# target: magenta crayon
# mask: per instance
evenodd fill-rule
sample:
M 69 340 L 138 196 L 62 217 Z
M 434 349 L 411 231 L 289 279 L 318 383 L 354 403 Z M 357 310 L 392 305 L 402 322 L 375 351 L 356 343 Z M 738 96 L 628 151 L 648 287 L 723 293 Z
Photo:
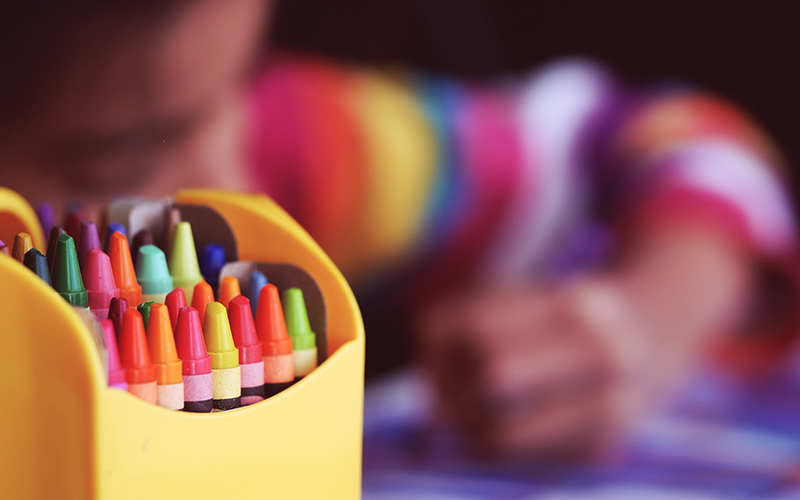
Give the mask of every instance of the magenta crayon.
M 203 325 L 203 331 L 208 352 L 211 357 L 211 366 L 213 378 L 213 400 L 214 408 L 218 410 L 229 410 L 241 406 L 241 374 L 238 350 L 235 346 L 232 335 L 226 309 L 220 302 L 213 302 L 206 307 L 206 316 Z
M 241 405 L 247 405 L 262 401 L 264 397 L 264 363 L 261 343 L 258 338 L 250 306 L 250 302 L 246 297 L 239 295 L 231 300 L 228 307 L 228 315 L 234 343 L 239 351 L 239 361 L 241 373 Z
M 9 250 L 6 244 L 1 240 L 0 241 L 0 253 L 2 253 L 6 255 L 10 255 Z
M 98 319 L 104 319 L 108 318 L 109 309 L 112 298 L 119 297 L 119 288 L 116 286 L 109 256 L 103 252 L 98 248 L 91 248 L 86 254 L 84 266 L 82 268 L 83 283 L 88 293 L 88 304 L 90 309 Z
M 179 311 L 188 305 L 186 301 L 185 294 L 181 288 L 177 288 L 165 296 L 165 305 L 167 306 L 173 331 L 175 331 L 177 327 L 177 322 Z
M 121 330 L 124 314 L 129 308 L 127 299 L 123 297 L 117 297 L 111 299 L 109 307 L 108 317 L 113 323 L 118 340 L 121 334 Z
M 94 222 L 88 221 L 81 222 L 80 236 L 78 243 L 78 256 L 81 269 L 84 268 L 86 252 L 93 248 L 101 249 L 97 227 Z
M 99 320 L 108 354 L 108 386 L 128 391 L 128 386 L 125 375 L 125 370 L 122 365 L 120 357 L 114 324 L 111 320 L 107 319 Z
M 91 220 L 89 213 L 85 206 L 79 203 L 71 203 L 66 207 L 64 222 L 64 226 L 63 226 L 67 233 L 77 241 L 80 236 L 81 224 L 85 221 Z
M 211 359 L 206 349 L 202 327 L 197 310 L 191 307 L 184 307 L 179 313 L 175 335 L 177 353 L 182 362 L 182 371 L 184 386 L 184 411 L 191 412 L 208 413 L 213 410 L 213 378 L 211 368 Z
M 262 344 L 265 376 L 265 397 L 270 397 L 289 387 L 294 381 L 295 377 L 294 358 L 291 338 L 288 333 L 278 290 L 274 284 L 267 284 L 261 289 L 256 317 L 256 325 L 257 333 Z
M 53 264 L 57 247 L 58 239 L 61 234 L 67 234 L 62 228 L 57 226 L 52 228 L 49 234 L 48 238 L 48 242 L 46 251 L 46 255 L 49 268 L 52 276 Z
M 130 308 L 125 312 L 122 327 L 122 332 L 119 347 L 122 364 L 125 369 L 129 392 L 152 404 L 156 404 L 158 395 L 155 369 L 152 363 L 142 317 L 136 309 Z
M 27 233 L 21 232 L 15 236 L 12 249 L 12 257 L 20 262 L 23 262 L 25 254 L 32 248 L 33 248 L 31 236 Z
M 183 410 L 185 393 L 182 375 L 182 363 L 177 354 L 174 336 L 167 306 L 158 303 L 151 305 L 147 331 L 147 335 L 151 358 L 156 372 L 156 376 L 158 395 L 157 404 L 162 407 L 174 410 Z
M 54 208 L 49 202 L 42 202 L 36 205 L 35 211 L 41 226 L 44 234 L 48 234 L 56 225 Z

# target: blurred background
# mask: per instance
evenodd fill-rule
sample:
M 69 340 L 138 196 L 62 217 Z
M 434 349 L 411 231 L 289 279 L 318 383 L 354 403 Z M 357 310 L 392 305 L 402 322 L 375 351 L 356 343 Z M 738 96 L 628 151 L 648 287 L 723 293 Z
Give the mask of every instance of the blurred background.
M 735 103 L 755 117 L 786 153 L 789 165 L 797 165 L 800 158 L 800 142 L 796 140 L 800 107 L 797 91 L 800 86 L 800 45 L 796 41 L 796 7 L 790 2 L 728 2 L 711 0 L 656 2 L 613 0 L 601 2 L 576 1 L 474 0 L 285 0 L 277 2 L 269 43 L 276 48 L 324 55 L 335 59 L 372 64 L 394 63 L 470 79 L 483 79 L 508 74 L 521 75 L 546 62 L 566 56 L 586 56 L 603 62 L 628 82 L 645 84 L 660 81 L 681 81 L 708 90 Z M 797 173 L 792 171 L 793 189 L 798 192 Z

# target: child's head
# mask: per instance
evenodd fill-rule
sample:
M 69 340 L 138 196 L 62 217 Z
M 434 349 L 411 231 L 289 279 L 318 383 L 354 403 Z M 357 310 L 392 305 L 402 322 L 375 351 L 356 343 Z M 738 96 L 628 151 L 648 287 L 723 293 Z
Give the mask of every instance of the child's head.
M 4 2 L 0 25 L 0 167 L 0 184 L 13 188 L 32 201 L 47 200 L 60 203 L 68 199 L 80 199 L 96 206 L 120 194 L 168 195 L 181 185 L 240 185 L 236 141 L 241 85 L 254 57 L 267 16 L 269 0 L 141 0 L 130 2 L 32 0 L 28 2 Z

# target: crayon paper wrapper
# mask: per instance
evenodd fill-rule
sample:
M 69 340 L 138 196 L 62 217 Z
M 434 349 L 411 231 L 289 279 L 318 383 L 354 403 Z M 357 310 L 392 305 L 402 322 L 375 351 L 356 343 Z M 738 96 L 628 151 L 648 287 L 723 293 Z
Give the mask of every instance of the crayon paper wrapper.
M 222 369 L 216 370 L 212 369 L 213 383 L 213 399 L 217 400 L 241 397 L 241 371 L 239 366 L 234 368 Z
M 185 401 L 207 401 L 212 399 L 213 395 L 213 377 L 211 373 L 206 374 L 190 375 L 184 375 L 183 377 Z
M 264 377 L 265 383 L 281 383 L 292 382 L 295 376 L 294 365 L 294 354 L 286 354 L 277 356 L 264 356 Z
M 317 367 L 317 348 L 307 349 L 293 351 L 295 376 L 298 377 L 302 377 L 307 375 Z
M 152 404 L 157 404 L 157 394 L 158 394 L 156 382 L 152 382 L 139 384 L 128 384 L 128 391 L 132 394 Z
M 241 387 L 258 387 L 264 385 L 265 381 L 264 368 L 264 362 L 262 361 L 255 363 L 249 363 L 240 365 L 241 373 Z
M 167 409 L 180 410 L 184 408 L 184 384 L 183 382 L 176 384 L 157 385 L 158 392 L 157 401 L 157 405 Z

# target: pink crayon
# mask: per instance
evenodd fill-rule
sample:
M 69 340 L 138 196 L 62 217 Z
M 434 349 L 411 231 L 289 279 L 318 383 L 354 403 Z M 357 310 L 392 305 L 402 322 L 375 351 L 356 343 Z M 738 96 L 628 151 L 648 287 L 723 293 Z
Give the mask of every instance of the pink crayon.
M 125 375 L 125 371 L 122 365 L 116 338 L 114 326 L 112 321 L 108 319 L 100 319 L 99 323 L 101 327 L 108 354 L 108 386 L 128 391 L 128 386 Z
M 120 292 L 115 283 L 113 273 L 109 256 L 103 252 L 98 248 L 92 248 L 86 252 L 85 263 L 82 269 L 82 273 L 84 285 L 88 292 L 88 304 L 90 309 L 98 319 L 107 319 L 109 311 L 110 303 L 112 298 L 119 297 Z

